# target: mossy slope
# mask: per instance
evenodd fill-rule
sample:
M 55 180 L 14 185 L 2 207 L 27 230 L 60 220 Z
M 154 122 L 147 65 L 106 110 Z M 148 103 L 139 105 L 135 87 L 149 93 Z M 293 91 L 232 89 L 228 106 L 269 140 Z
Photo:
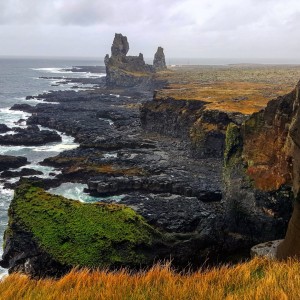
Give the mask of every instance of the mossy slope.
M 65 265 L 95 267 L 104 267 L 124 265 L 128 266 L 149 263 L 149 248 L 161 235 L 147 224 L 142 217 L 137 214 L 131 209 L 125 206 L 99 203 L 85 204 L 59 196 L 52 195 L 39 188 L 23 185 L 17 189 L 9 210 L 10 221 L 6 236 L 13 235 L 16 228 L 32 233 L 35 240 L 40 247 L 57 261 Z

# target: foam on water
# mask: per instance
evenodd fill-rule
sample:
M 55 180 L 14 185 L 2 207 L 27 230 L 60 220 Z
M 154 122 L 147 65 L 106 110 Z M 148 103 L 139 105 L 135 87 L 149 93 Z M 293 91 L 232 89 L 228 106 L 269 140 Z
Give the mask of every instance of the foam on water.
M 109 123 L 110 126 L 113 126 L 114 124 L 114 123 L 111 119 L 105 118 L 98 118 L 99 120 Z
M 88 188 L 86 184 L 74 183 L 63 183 L 58 187 L 50 189 L 49 192 L 55 195 L 60 195 L 65 197 L 69 199 L 78 200 L 85 203 L 92 203 L 101 201 L 108 202 L 114 201 L 117 202 L 124 198 L 124 195 L 113 196 L 105 197 L 96 197 L 92 196 L 87 193 L 84 192 L 84 189 Z
M 46 73 L 63 74 L 73 74 L 78 72 L 66 71 L 62 68 L 53 68 L 47 67 L 49 68 L 31 68 L 31 70 L 44 72 Z
M 67 67 L 65 68 L 31 68 L 32 70 L 46 73 L 59 74 L 65 74 L 80 75 L 80 77 L 91 78 L 95 77 L 96 78 L 100 78 L 106 76 L 106 74 L 104 73 L 98 73 L 82 72 L 80 71 L 76 72 L 65 70 L 67 69 L 71 69 L 71 67 Z
M 107 153 L 102 156 L 105 158 L 117 158 L 118 156 L 118 154 L 116 153 Z

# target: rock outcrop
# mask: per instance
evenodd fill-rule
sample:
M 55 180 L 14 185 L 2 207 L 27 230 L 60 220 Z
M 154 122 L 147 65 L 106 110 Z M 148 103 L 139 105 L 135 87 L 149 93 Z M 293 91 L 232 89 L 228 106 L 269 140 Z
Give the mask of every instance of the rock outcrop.
M 154 56 L 153 65 L 155 71 L 161 71 L 167 69 L 164 52 L 162 47 L 158 47 L 157 51 Z
M 40 130 L 38 126 L 34 125 L 33 126 L 29 126 L 26 128 L 16 128 L 14 129 L 16 133 L 15 134 L 11 134 L 1 135 L 0 138 L 0 145 L 21 145 L 30 146 L 41 145 L 53 142 L 59 142 L 61 141 L 61 137 L 57 132 L 48 130 Z
M 141 109 L 141 124 L 143 129 L 149 132 L 155 132 L 172 137 L 179 138 L 187 143 L 194 157 L 200 158 L 215 157 L 224 157 L 226 127 L 231 123 L 240 124 L 246 117 L 239 113 L 228 113 L 216 110 L 210 110 L 206 109 L 207 103 L 199 100 L 176 100 L 171 98 L 163 99 L 158 99 L 154 97 L 154 99 L 144 104 Z
M 241 233 L 241 228 L 248 228 L 248 235 L 257 230 L 272 231 L 277 229 L 257 228 L 258 220 L 262 218 L 271 218 L 277 214 L 264 200 L 267 195 L 279 200 L 278 204 L 281 210 L 289 214 L 291 202 L 294 198 L 299 199 L 299 159 L 300 155 L 299 132 L 300 125 L 299 110 L 299 83 L 292 92 L 269 102 L 265 109 L 252 115 L 241 127 L 230 125 L 227 130 L 226 141 L 224 178 L 225 186 L 225 198 L 228 216 L 232 220 L 232 215 L 239 216 L 232 224 L 232 230 Z M 300 222 L 298 205 L 295 205 L 293 215 L 289 227 L 286 240 L 278 248 L 280 258 L 284 258 L 290 255 L 300 256 L 300 245 L 295 238 L 297 234 L 297 222 Z
M 27 164 L 28 162 L 26 157 L 18 156 L 0 155 L 0 171 L 9 170 L 7 169 L 14 168 L 18 168 Z
M 68 271 L 72 267 L 103 267 L 114 268 L 124 266 L 138 267 L 149 265 L 155 258 L 154 250 L 161 239 L 161 234 L 145 222 L 143 218 L 127 207 L 120 205 L 98 203 L 92 204 L 83 204 L 79 202 L 48 194 L 41 189 L 24 184 L 16 189 L 14 198 L 10 206 L 9 217 L 10 217 L 9 226 L 5 233 L 5 247 L 1 266 L 9 268 L 10 272 L 21 271 L 34 277 L 47 276 L 58 276 Z
M 129 44 L 126 36 L 116 33 L 114 39 L 111 49 L 111 57 L 107 54 L 104 60 L 106 68 L 106 82 L 107 86 L 112 87 L 129 87 L 142 86 L 144 87 L 153 85 L 153 80 L 152 76 L 154 72 L 162 70 L 166 68 L 164 55 L 162 47 L 159 47 L 154 60 L 155 64 L 153 66 L 145 63 L 144 58 L 142 52 L 137 56 L 127 56 L 129 49 Z
M 7 125 L 3 124 L 0 124 L 0 133 L 5 133 L 9 131 L 10 131 L 10 129 Z

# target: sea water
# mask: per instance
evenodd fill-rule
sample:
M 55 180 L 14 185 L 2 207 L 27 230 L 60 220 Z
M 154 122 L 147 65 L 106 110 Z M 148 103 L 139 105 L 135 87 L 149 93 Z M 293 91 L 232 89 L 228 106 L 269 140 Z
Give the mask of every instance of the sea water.
M 60 90 L 71 89 L 71 85 L 50 86 L 60 80 L 48 79 L 40 79 L 40 77 L 62 77 L 69 78 L 79 77 L 83 78 L 90 77 L 100 77 L 106 74 L 93 74 L 82 72 L 71 72 L 63 70 L 75 66 L 102 65 L 101 61 L 83 60 L 43 59 L 34 59 L 12 58 L 8 59 L 0 58 L 0 123 L 8 125 L 10 127 L 22 127 L 26 126 L 26 122 L 20 123 L 15 123 L 21 119 L 27 119 L 31 114 L 18 111 L 11 111 L 10 107 L 17 103 L 25 103 L 35 105 L 42 101 L 37 99 L 25 100 L 26 96 L 31 95 L 35 95 L 52 90 Z M 17 146 L 0 146 L 0 155 L 26 156 L 30 164 L 24 167 L 42 171 L 45 174 L 40 177 L 49 177 L 52 172 L 59 172 L 53 168 L 39 165 L 45 158 L 57 155 L 61 151 L 75 148 L 78 146 L 70 136 L 60 133 L 62 137 L 62 142 L 54 143 L 50 143 L 46 145 L 33 147 Z M 7 211 L 13 195 L 13 191 L 9 189 L 5 189 L 0 181 L 0 257 L 2 254 L 3 234 L 7 225 L 8 219 Z M 82 185 L 78 186 L 74 185 L 65 187 L 63 186 L 58 189 L 59 194 L 71 197 L 69 198 L 92 201 L 88 195 L 84 194 Z M 0 277 L 8 271 L 0 268 Z M 18 180 L 18 179 L 11 179 L 11 182 Z M 80 84 L 75 85 L 80 87 Z

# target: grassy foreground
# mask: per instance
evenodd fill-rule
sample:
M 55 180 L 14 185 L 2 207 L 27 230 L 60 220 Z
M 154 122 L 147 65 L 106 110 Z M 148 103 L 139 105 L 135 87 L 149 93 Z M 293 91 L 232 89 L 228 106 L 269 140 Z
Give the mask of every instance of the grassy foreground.
M 116 272 L 98 271 L 73 271 L 59 280 L 33 280 L 18 274 L 10 275 L 0 282 L 0 299 L 20 299 L 29 300 L 66 299 L 108 299 L 112 300 L 141 299 L 155 300 L 160 299 L 184 299 L 188 300 L 195 299 L 272 299 L 299 299 L 300 291 L 300 261 L 277 262 L 259 258 L 255 258 L 249 262 L 230 267 L 224 266 L 205 271 L 187 274 L 179 274 L 171 270 L 168 265 L 163 266 L 155 265 L 150 271 L 131 274 L 124 270 Z

